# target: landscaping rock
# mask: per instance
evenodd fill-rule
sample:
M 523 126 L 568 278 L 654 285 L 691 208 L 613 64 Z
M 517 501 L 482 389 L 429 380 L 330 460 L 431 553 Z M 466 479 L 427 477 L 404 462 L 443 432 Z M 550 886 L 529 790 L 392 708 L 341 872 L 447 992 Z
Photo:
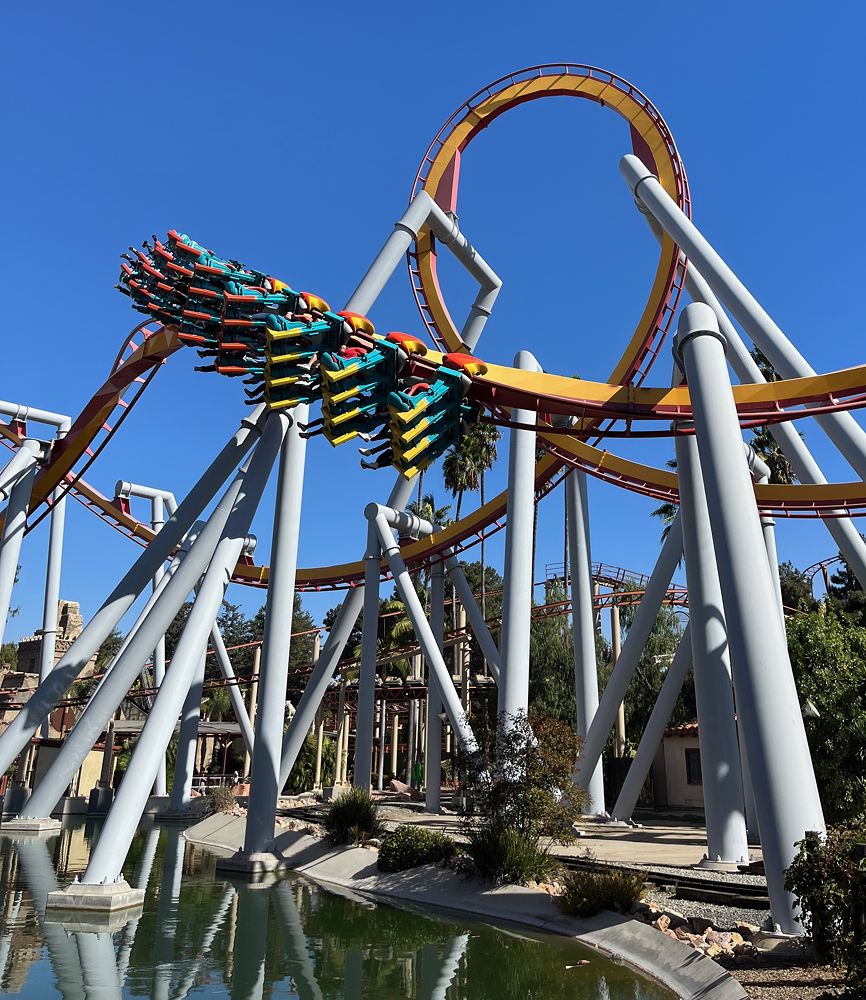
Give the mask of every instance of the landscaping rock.
M 652 926 L 653 926 L 662 931 L 667 931 L 670 927 L 670 919 L 666 914 L 662 913 L 657 918 L 652 921 Z
M 702 936 L 707 930 L 712 928 L 713 924 L 712 920 L 703 917 L 693 916 L 688 919 L 688 923 L 694 933 Z

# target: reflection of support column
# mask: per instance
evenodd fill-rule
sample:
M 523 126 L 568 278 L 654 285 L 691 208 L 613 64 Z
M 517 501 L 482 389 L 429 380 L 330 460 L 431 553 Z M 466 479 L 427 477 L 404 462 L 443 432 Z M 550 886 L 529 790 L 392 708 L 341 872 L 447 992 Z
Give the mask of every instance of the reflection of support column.
M 82 996 L 86 1000 L 121 1000 L 122 990 L 118 974 L 112 935 L 108 933 L 94 933 L 76 932 L 74 936 L 77 946 L 81 966 L 84 990 Z
M 264 405 L 246 419 L 239 430 L 214 461 L 158 535 L 150 544 L 112 592 L 70 648 L 0 737 L 0 771 L 6 770 L 54 706 L 133 603 L 152 577 L 157 567 L 165 561 L 203 509 L 211 500 L 232 470 L 251 447 L 258 433 L 256 423 L 264 413 Z M 88 749 L 99 735 L 118 701 L 113 703 Z M 186 591 L 187 595 L 192 588 L 191 582 Z
M 425 762 L 427 771 L 425 797 L 425 810 L 430 813 L 438 813 L 440 809 L 442 769 L 441 764 L 442 732 L 442 697 L 434 672 L 428 669 L 428 688 Z M 442 562 L 438 562 L 433 565 L 431 572 L 430 622 L 432 632 L 439 649 L 443 650 L 444 634 L 444 613 L 445 585 L 444 566 Z
M 60 924 L 45 919 L 47 896 L 59 888 L 47 844 L 43 838 L 23 838 L 14 845 L 18 856 L 21 879 L 29 894 L 39 922 L 58 988 L 65 1000 L 80 1000 L 84 995 L 81 967 L 75 943 Z
M 581 470 L 573 470 L 566 478 L 566 507 L 572 607 L 572 626 L 576 704 L 576 728 L 578 737 L 585 738 L 598 706 L 598 680 L 596 650 L 596 629 L 594 617 L 592 568 L 586 476 Z M 601 815 L 605 811 L 604 788 L 602 769 L 599 762 L 589 779 L 586 790 L 589 797 L 587 812 Z
M 233 971 L 231 987 L 231 1000 L 259 1000 L 263 996 L 266 952 L 268 937 L 267 930 L 271 889 L 259 887 L 238 887 L 238 914 L 235 947 L 233 951 Z
M 682 554 L 682 537 L 678 514 L 664 542 L 655 567 L 646 586 L 642 600 L 638 606 L 620 655 L 602 694 L 599 706 L 584 742 L 583 755 L 577 775 L 577 783 L 585 788 L 599 759 L 620 705 L 623 701 L 629 683 L 634 674 L 674 572 Z
M 749 751 L 773 919 L 787 932 L 800 933 L 802 929 L 793 916 L 793 898 L 784 889 L 784 874 L 794 855 L 794 844 L 809 830 L 823 831 L 824 822 L 784 634 L 780 625 L 751 480 L 743 460 L 742 439 L 727 370 L 724 346 L 714 312 L 704 304 L 691 304 L 681 315 L 675 348 L 681 353 L 688 381 L 727 622 L 738 714 Z
M 817 374 L 814 370 L 703 236 L 664 190 L 645 165 L 635 155 L 626 155 L 620 162 L 620 169 L 636 199 L 643 204 L 676 243 L 699 268 L 703 277 L 783 378 L 807 377 Z M 816 421 L 861 479 L 866 479 L 866 433 L 850 412 L 844 411 L 816 416 Z
M 188 808 L 192 798 L 191 794 L 197 753 L 198 737 L 206 662 L 206 638 L 198 657 L 192 680 L 182 708 L 172 789 L 170 800 L 170 809 L 174 812 L 182 812 Z
M 534 483 L 536 432 L 513 428 L 510 433 L 509 470 L 501 639 L 501 673 L 498 695 L 498 713 L 509 725 L 509 719 L 528 710 L 530 633 L 533 576 L 532 555 L 533 551 Z M 528 351 L 519 351 L 514 360 L 515 367 L 523 370 L 538 371 L 538 363 Z M 512 411 L 512 421 L 534 426 L 536 419 L 535 411 L 517 408 Z
M 230 886 L 225 892 L 219 907 L 211 919 L 187 974 L 175 990 L 172 1000 L 184 1000 L 197 979 L 203 961 L 210 952 L 215 937 L 222 929 L 236 896 L 235 890 Z
M 358 702 L 355 763 L 353 784 L 355 788 L 370 790 L 372 782 L 372 762 L 373 722 L 376 688 L 376 664 L 378 649 L 380 564 L 381 551 L 374 521 L 369 521 L 368 525 L 365 561 L 363 624 L 358 692 Z
M 334 675 L 336 668 L 363 605 L 363 587 L 356 587 L 348 592 L 337 614 L 318 662 L 313 670 L 296 708 L 296 713 L 285 735 L 283 743 L 283 756 L 281 768 L 281 780 L 285 781 L 295 762 L 320 704 Z M 411 497 L 413 483 L 399 475 L 388 501 L 389 506 L 402 509 Z M 364 312 L 359 307 L 353 311 Z
M 258 698 L 257 727 L 244 846 L 246 856 L 272 849 L 277 799 L 283 787 L 280 783 L 280 762 L 287 687 L 306 451 L 306 439 L 299 430 L 307 423 L 308 407 L 303 403 L 296 408 L 282 446 L 279 466 L 262 662 L 262 676 Z
M 477 744 L 449 675 L 448 671 L 431 630 L 391 529 L 386 518 L 386 510 L 372 503 L 365 510 L 366 516 L 375 518 L 383 550 L 396 586 L 415 631 L 430 671 L 435 674 L 449 719 L 457 732 L 466 751 L 473 752 L 477 749 Z
M 709 862 L 744 863 L 749 860 L 727 629 L 698 447 L 694 435 L 675 437 L 682 528 L 689 598 L 691 636 L 708 850 Z
M 688 672 L 692 657 L 692 650 L 690 629 L 688 625 L 682 635 L 633 759 L 611 814 L 614 820 L 628 822 L 637 804 L 640 793 L 662 740 Z
M 21 450 L 29 459 L 24 469 L 11 487 L 2 528 L 2 540 L 0 540 L 0 644 L 2 642 L 12 597 L 12 593 L 18 570 L 20 552 L 26 525 L 28 504 L 36 471 L 39 443 L 27 438 Z
M 611 657 L 614 668 L 621 654 L 621 629 L 619 604 L 612 600 L 610 611 L 611 623 Z M 626 741 L 624 701 L 618 705 L 615 726 L 614 756 L 621 759 L 625 756 Z
M 280 928 L 289 972 L 300 1000 L 322 1000 L 323 995 L 318 983 L 309 948 L 293 891 L 293 882 L 281 881 L 271 890 L 277 922 Z
M 453 981 L 460 963 L 466 951 L 470 935 L 466 933 L 453 938 L 442 960 L 441 971 L 430 995 L 430 1000 L 446 1000 L 448 990 Z
M 133 836 L 153 780 L 159 754 L 164 752 L 190 682 L 197 658 L 215 617 L 244 544 L 245 537 L 258 505 L 284 434 L 285 423 L 275 414 L 266 425 L 259 445 L 239 477 L 241 489 L 225 522 L 218 542 L 176 650 L 174 660 L 143 729 L 129 768 L 90 859 L 83 881 L 88 884 L 97 884 L 117 877 Z M 195 549 L 195 545 L 174 576 L 176 580 L 191 561 Z
M 141 856 L 135 882 L 135 887 L 146 892 L 160 837 L 160 827 L 154 826 L 149 830 Z M 124 928 L 118 949 L 117 958 L 117 967 L 120 984 L 124 985 L 131 953 L 135 940 L 140 917 L 135 917 Z

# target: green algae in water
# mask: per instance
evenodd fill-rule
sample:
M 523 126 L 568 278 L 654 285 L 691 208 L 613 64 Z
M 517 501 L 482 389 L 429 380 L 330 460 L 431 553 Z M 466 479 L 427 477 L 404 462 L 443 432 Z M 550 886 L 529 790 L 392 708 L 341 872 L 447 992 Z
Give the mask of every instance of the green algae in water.
M 330 890 L 293 875 L 259 886 L 214 875 L 214 857 L 186 843 L 177 827 L 155 828 L 138 834 L 125 873 L 129 883 L 147 885 L 142 915 L 101 933 L 71 931 L 45 915 L 45 896 L 83 870 L 94 831 L 88 824 L 70 824 L 50 841 L 0 842 L 2 882 L 2 931 L 0 935 L 0 989 L 30 1000 L 135 998 L 231 997 L 235 1000 L 282 996 L 313 1000 L 576 1000 L 668 1000 L 673 994 L 567 939 L 513 928 L 500 928 L 462 917 L 431 915 L 383 904 L 340 890 Z

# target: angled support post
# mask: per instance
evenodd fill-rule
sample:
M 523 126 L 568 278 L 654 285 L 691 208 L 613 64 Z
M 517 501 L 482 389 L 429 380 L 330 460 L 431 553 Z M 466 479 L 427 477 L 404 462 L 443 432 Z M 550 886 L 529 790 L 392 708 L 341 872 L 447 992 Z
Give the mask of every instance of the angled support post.
M 119 582 L 70 648 L 0 737 L 0 771 L 6 770 L 35 733 L 40 724 L 79 675 L 86 664 L 133 604 L 158 567 L 164 563 L 200 514 L 258 438 L 259 430 L 258 423 L 264 417 L 265 407 L 260 406 L 242 422 L 241 426 L 193 488 L 163 529 Z
M 448 576 L 455 587 L 461 606 L 465 611 L 473 634 L 478 642 L 490 672 L 498 685 L 500 678 L 500 653 L 483 617 L 470 586 L 453 550 L 449 549 L 445 554 L 444 566 Z
M 809 830 L 824 831 L 824 820 L 784 634 L 779 622 L 773 585 L 767 560 L 751 479 L 743 459 L 743 443 L 727 369 L 724 343 L 714 311 L 704 304 L 691 304 L 680 316 L 675 348 L 687 377 L 727 623 L 738 715 L 748 749 L 773 919 L 785 933 L 803 933 L 794 915 L 792 896 L 784 889 L 785 873 L 795 854 L 795 844 Z
M 443 703 L 435 673 L 428 668 L 426 736 L 425 759 L 427 774 L 425 793 L 425 811 L 429 813 L 439 813 L 441 808 L 441 799 L 442 769 L 441 765 L 442 749 L 442 725 Z M 445 606 L 445 567 L 441 561 L 434 564 L 431 570 L 431 578 L 430 627 L 438 648 L 442 653 L 444 640 Z
M 477 744 L 462 707 L 441 653 L 438 647 L 394 537 L 388 518 L 393 515 L 393 525 L 402 525 L 402 519 L 414 517 L 376 504 L 370 504 L 365 510 L 365 515 L 376 523 L 382 549 L 422 650 L 427 660 L 428 668 L 438 684 L 446 712 L 466 751 L 470 753 L 477 751 Z M 426 526 L 428 535 L 433 527 L 422 521 Z
M 631 625 L 620 655 L 604 689 L 597 710 L 584 740 L 583 753 L 576 776 L 576 783 L 585 789 L 600 758 L 609 733 L 614 724 L 618 710 L 624 699 L 628 686 L 635 672 L 666 593 L 668 585 L 682 556 L 682 537 L 679 512 L 666 538 Z
M 675 440 L 680 500 L 680 510 L 689 598 L 691 640 L 707 838 L 707 859 L 710 864 L 742 864 L 748 862 L 748 843 L 731 671 L 727 623 L 697 441 L 693 435 L 678 435 Z
M 595 621 L 586 475 L 582 470 L 574 470 L 565 477 L 570 582 L 572 602 L 572 626 L 576 704 L 576 728 L 579 738 L 585 739 L 599 704 Z M 594 814 L 605 814 L 604 786 L 601 762 L 598 761 L 585 787 L 589 797 L 587 812 Z
M 27 813 L 18 818 L 23 822 L 49 817 L 75 773 L 103 731 L 109 719 L 128 691 L 154 647 L 159 635 L 163 635 L 203 572 L 214 563 L 212 559 L 235 504 L 245 497 L 246 466 L 244 466 L 227 490 L 153 605 L 147 619 L 136 632 L 92 696 L 27 805 Z M 58 666 L 44 684 L 50 686 L 59 672 Z M 162 531 L 147 550 L 158 544 Z M 158 754 L 154 761 L 154 778 L 158 765 Z M 191 681 L 191 675 L 183 692 L 184 697 Z
M 699 269 L 702 276 L 783 378 L 805 377 L 817 374 L 814 370 L 691 221 L 663 189 L 658 180 L 636 156 L 628 154 L 620 162 L 620 171 L 635 197 Z M 816 421 L 861 479 L 866 479 L 866 433 L 849 411 L 816 416 Z
M 88 895 L 97 895 L 101 885 L 114 884 L 121 878 L 120 872 L 152 785 L 160 755 L 165 751 L 203 646 L 243 548 L 244 542 L 284 436 L 287 420 L 283 414 L 273 414 L 266 423 L 260 443 L 239 475 L 239 490 L 230 490 L 231 506 L 224 520 L 218 516 L 219 506 L 211 517 L 219 526 L 219 538 L 176 650 L 172 667 L 167 673 L 141 734 L 129 768 L 92 853 L 81 884 L 68 890 L 69 895 L 75 894 L 78 907 L 87 908 Z M 175 580 L 193 560 L 194 546 L 176 574 Z M 208 534 L 209 521 L 198 541 Z M 64 905 L 58 899 L 54 905 Z

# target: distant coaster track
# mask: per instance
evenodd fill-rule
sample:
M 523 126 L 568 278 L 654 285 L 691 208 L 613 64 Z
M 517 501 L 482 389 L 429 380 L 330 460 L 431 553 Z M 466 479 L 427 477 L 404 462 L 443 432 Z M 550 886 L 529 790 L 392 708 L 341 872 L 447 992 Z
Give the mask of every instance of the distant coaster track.
M 686 265 L 680 262 L 678 247 L 665 235 L 648 300 L 635 331 L 606 384 L 490 365 L 472 376 L 470 395 L 487 409 L 490 420 L 509 426 L 509 408 L 519 406 L 539 412 L 538 432 L 547 452 L 536 467 L 536 502 L 549 492 L 572 467 L 603 480 L 655 499 L 678 503 L 677 479 L 674 473 L 617 457 L 596 445 L 606 436 L 666 436 L 676 432 L 670 421 L 688 419 L 691 413 L 688 389 L 642 388 L 669 330 L 681 296 Z M 413 184 L 412 196 L 425 189 L 446 212 L 456 212 L 461 156 L 473 138 L 505 112 L 527 102 L 553 96 L 579 97 L 613 110 L 628 122 L 632 147 L 683 211 L 690 215 L 691 202 L 684 168 L 671 133 L 660 114 L 642 93 L 622 78 L 592 66 L 554 64 L 529 68 L 501 78 L 474 95 L 451 115 L 431 143 Z M 174 328 L 141 324 L 124 341 L 107 380 L 85 407 L 66 436 L 55 443 L 49 460 L 36 479 L 29 511 L 45 508 L 29 525 L 28 531 L 48 512 L 53 491 L 60 486 L 111 525 L 144 546 L 154 537 L 151 528 L 126 514 L 81 478 L 159 369 L 182 345 Z M 743 427 L 866 406 L 866 366 L 809 378 L 734 387 L 734 394 Z M 756 497 L 761 510 L 783 517 L 843 517 L 866 515 L 866 484 L 857 482 L 819 485 L 756 485 Z M 408 256 L 413 291 L 423 322 L 434 344 L 454 353 L 465 350 L 438 283 L 436 239 L 424 228 Z M 416 570 L 436 560 L 447 547 L 461 552 L 503 527 L 508 499 L 503 492 L 475 511 L 429 537 L 404 545 L 402 552 L 407 565 Z M 336 589 L 355 586 L 363 580 L 363 561 L 298 570 L 299 590 Z M 255 586 L 267 586 L 267 566 L 237 565 L 234 581 Z M 17 423 L 0 424 L 0 437 L 12 448 L 21 444 Z M 566 414 L 579 420 L 569 433 L 551 425 L 552 414 Z M 438 361 L 434 351 L 411 361 L 421 371 Z M 647 421 L 665 422 L 659 429 L 644 430 Z

